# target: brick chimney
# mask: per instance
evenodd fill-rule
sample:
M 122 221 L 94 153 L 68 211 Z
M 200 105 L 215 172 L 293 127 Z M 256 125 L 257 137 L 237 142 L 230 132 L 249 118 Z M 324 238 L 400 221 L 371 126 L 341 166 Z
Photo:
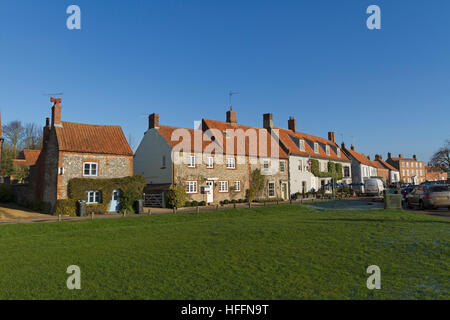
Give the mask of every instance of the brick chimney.
M 341 147 L 341 149 L 345 149 L 345 147 L 346 147 L 344 142 L 342 142 Z
M 376 160 L 382 160 L 383 159 L 382 156 L 377 154 L 375 157 Z
M 268 113 L 263 115 L 263 128 L 267 129 L 271 129 L 273 126 L 273 117 L 271 113 Z
M 233 124 L 237 123 L 237 120 L 236 114 L 235 110 L 234 112 L 232 107 L 231 106 L 229 111 L 227 111 L 226 116 L 226 122 L 231 123 L 235 123 Z
M 58 98 L 51 97 L 50 101 L 54 103 L 52 110 L 51 126 L 54 127 L 60 127 L 62 126 L 61 117 L 61 113 L 62 109 L 60 104 L 62 99 Z
M 367 156 L 368 160 L 371 160 L 370 155 Z
M 328 132 L 328 140 L 334 143 L 335 143 L 335 132 Z
M 417 161 L 417 156 L 415 155 L 413 155 L 413 159 Z
M 297 130 L 296 121 L 295 117 L 290 117 L 288 121 L 288 129 L 294 132 L 298 131 Z
M 352 143 L 351 148 L 351 150 L 354 151 L 355 149 L 354 145 Z
M 399 158 L 403 158 L 403 154 L 399 154 Z
M 155 113 L 153 113 L 149 115 L 149 129 L 158 128 L 159 126 L 159 114 Z
M 388 156 L 388 159 L 391 159 L 392 157 L 392 153 L 389 152 L 387 156 Z

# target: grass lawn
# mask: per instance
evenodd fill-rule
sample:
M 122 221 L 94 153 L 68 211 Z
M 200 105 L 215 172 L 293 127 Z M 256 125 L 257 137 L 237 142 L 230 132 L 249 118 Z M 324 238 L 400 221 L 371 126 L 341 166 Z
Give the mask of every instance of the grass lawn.
M 417 298 L 450 299 L 450 219 L 435 218 L 418 213 L 375 210 L 319 210 L 308 206 L 284 205 L 283 206 L 222 211 L 206 213 L 40 224 L 0 225 L 0 299 L 413 299 Z M 366 267 L 377 264 L 381 269 L 382 289 L 371 291 L 366 288 Z M 81 269 L 81 290 L 69 291 L 66 286 L 66 270 L 69 265 L 78 265 Z

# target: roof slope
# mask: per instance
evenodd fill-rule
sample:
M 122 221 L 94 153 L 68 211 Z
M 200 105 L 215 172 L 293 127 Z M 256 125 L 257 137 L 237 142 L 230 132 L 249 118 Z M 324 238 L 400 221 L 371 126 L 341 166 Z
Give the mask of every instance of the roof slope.
M 23 166 L 25 165 L 30 166 L 35 165 L 36 162 L 39 156 L 41 151 L 39 150 L 35 150 L 25 149 L 21 152 L 20 152 L 19 156 L 17 159 L 13 159 L 13 163 L 14 165 Z
M 342 151 L 340 158 L 337 154 L 338 145 L 326 139 L 314 136 L 299 132 L 294 132 L 291 130 L 275 127 L 274 129 L 279 130 L 280 140 L 292 154 L 305 156 L 316 157 L 335 160 L 340 161 L 351 161 Z M 305 151 L 300 150 L 298 143 L 299 140 L 305 140 Z M 314 144 L 316 141 L 319 145 L 319 153 L 314 153 Z M 326 152 L 326 145 L 330 146 L 330 153 L 329 156 Z
M 398 169 L 397 169 L 382 159 L 380 158 L 379 158 L 374 161 L 378 162 L 384 167 L 389 170 L 398 172 Z
M 353 150 L 345 148 L 345 151 L 353 157 L 354 159 L 362 164 L 373 167 L 376 167 L 372 161 L 368 159 L 365 155 L 357 152 Z
M 121 155 L 133 156 L 133 152 L 130 147 L 120 126 L 100 125 L 94 125 L 66 122 L 62 122 L 62 127 L 55 127 L 60 151 L 65 151 L 87 153 L 95 153 Z

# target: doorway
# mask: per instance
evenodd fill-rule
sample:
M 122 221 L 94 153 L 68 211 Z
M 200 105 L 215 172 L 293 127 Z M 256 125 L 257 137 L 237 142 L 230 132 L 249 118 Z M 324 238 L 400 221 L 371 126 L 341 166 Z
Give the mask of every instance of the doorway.
M 287 182 L 283 182 L 281 185 L 282 196 L 284 200 L 287 200 L 288 198 L 288 186 Z
M 112 191 L 112 198 L 110 204 L 109 212 L 119 212 L 120 210 L 119 203 L 120 205 L 120 190 L 116 189 Z
M 207 203 L 213 203 L 214 201 L 214 181 L 208 181 L 206 182 L 207 190 Z

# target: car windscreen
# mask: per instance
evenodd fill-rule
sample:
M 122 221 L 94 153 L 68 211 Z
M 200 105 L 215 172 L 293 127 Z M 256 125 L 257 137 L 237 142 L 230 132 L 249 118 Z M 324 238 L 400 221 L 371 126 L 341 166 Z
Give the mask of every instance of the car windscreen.
M 430 192 L 445 192 L 450 191 L 450 187 L 448 186 L 433 186 L 431 187 L 430 188 Z

